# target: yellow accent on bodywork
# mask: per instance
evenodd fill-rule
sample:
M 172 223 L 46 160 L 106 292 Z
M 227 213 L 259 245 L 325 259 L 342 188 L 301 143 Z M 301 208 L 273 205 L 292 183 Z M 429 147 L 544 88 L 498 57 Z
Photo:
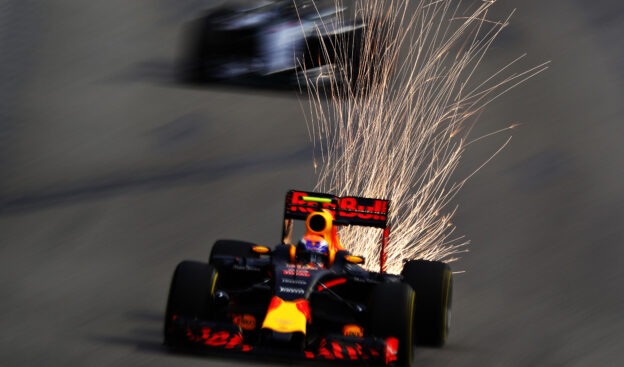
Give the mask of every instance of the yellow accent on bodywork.
M 301 198 L 305 201 L 323 203 L 331 203 L 333 199 L 329 198 L 324 198 L 308 196 L 304 196 Z
M 300 332 L 306 335 L 306 326 L 307 322 L 306 317 L 297 307 L 295 302 L 282 300 L 279 306 L 268 311 L 261 328 L 269 329 L 274 331 L 283 333 Z
M 252 249 L 253 252 L 260 254 L 266 254 L 270 252 L 270 250 L 268 247 L 264 246 L 253 246 Z
M 343 335 L 346 336 L 358 337 L 360 338 L 364 337 L 364 330 L 361 326 L 354 324 L 348 324 L 343 326 Z
M 311 213 L 307 216 L 306 221 L 306 234 L 317 234 L 323 236 L 326 240 L 330 237 L 331 231 L 333 224 L 333 217 L 331 213 L 326 210 L 322 210 L 324 211 L 319 211 Z M 313 230 L 310 226 L 310 222 L 312 218 L 322 216 L 325 222 L 325 227 L 319 231 Z
M 345 255 L 345 260 L 350 263 L 355 264 L 364 264 L 364 258 L 360 256 L 351 255 L 347 255 L 346 257 Z
M 296 246 L 295 246 L 291 244 L 289 248 L 289 255 L 290 263 L 295 263 L 296 261 L 296 250 L 297 250 Z

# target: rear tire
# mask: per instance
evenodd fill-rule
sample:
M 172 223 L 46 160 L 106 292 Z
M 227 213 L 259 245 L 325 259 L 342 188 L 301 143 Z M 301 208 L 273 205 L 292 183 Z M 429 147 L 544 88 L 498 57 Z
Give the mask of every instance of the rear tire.
M 195 20 L 189 25 L 188 25 L 183 33 L 182 56 L 179 61 L 178 70 L 178 77 L 183 82 L 194 84 L 202 84 L 218 80 L 220 76 L 215 73 L 229 53 L 228 46 L 231 41 L 227 36 L 227 32 L 219 31 L 215 29 L 214 24 L 218 22 L 220 18 L 226 17 L 232 12 L 226 9 L 221 9 Z
M 210 29 L 207 21 L 200 19 L 187 26 L 183 34 L 182 47 L 181 51 L 182 55 L 178 61 L 177 69 L 178 78 L 181 82 L 195 84 L 206 82 L 208 74 L 206 68 L 206 61 L 209 56 L 211 46 L 208 40 L 210 39 L 209 35 Z
M 399 341 L 397 360 L 394 366 L 401 367 L 410 367 L 413 361 L 413 322 L 415 295 L 414 291 L 407 284 L 401 283 L 383 283 L 378 285 L 374 288 L 371 296 L 370 307 L 371 311 L 370 315 L 371 331 L 373 336 L 384 338 L 390 336 L 396 337 Z
M 247 258 L 259 258 L 260 254 L 255 253 L 252 248 L 257 245 L 256 244 L 249 242 L 234 240 L 221 239 L 216 241 L 212 248 L 209 259 L 209 263 L 213 263 L 215 257 L 222 256 L 242 257 Z
M 176 332 L 173 323 L 174 318 L 181 316 L 191 319 L 210 319 L 213 306 L 213 297 L 218 274 L 214 267 L 208 264 L 194 261 L 183 261 L 177 266 L 172 279 L 166 308 L 164 334 L 165 343 L 171 346 L 176 346 L 180 341 L 176 336 Z
M 380 87 L 385 83 L 385 76 L 389 67 L 387 58 L 385 55 L 385 50 L 388 46 L 387 26 L 380 19 L 372 20 L 369 25 L 378 28 L 373 34 L 370 30 L 362 29 L 357 30 L 350 36 L 353 40 L 349 40 L 350 50 L 347 56 L 347 64 L 350 65 L 348 85 L 344 86 L 345 97 L 349 97 L 353 96 L 361 98 L 373 93 L 379 92 Z M 368 51 L 370 54 L 363 54 Z
M 419 345 L 442 347 L 446 342 L 450 328 L 452 297 L 452 273 L 449 265 L 437 261 L 413 260 L 406 263 L 402 272 L 404 279 L 416 292 L 416 305 L 414 319 L 415 342 Z

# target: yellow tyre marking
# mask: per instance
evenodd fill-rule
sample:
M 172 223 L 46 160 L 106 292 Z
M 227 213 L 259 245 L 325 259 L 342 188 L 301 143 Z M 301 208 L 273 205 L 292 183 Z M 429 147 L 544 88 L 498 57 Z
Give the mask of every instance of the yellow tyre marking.
M 218 272 L 215 271 L 215 273 L 213 277 L 212 282 L 210 289 L 210 295 L 213 295 L 214 293 L 215 287 L 216 289 L 216 284 L 218 276 Z

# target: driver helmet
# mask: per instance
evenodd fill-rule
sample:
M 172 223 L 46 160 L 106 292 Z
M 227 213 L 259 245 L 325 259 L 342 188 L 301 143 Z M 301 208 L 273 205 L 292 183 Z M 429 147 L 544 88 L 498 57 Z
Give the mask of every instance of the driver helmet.
M 300 245 L 310 252 L 326 255 L 329 253 L 329 247 L 328 243 L 322 236 L 313 234 L 307 234 L 303 236 L 300 242 Z

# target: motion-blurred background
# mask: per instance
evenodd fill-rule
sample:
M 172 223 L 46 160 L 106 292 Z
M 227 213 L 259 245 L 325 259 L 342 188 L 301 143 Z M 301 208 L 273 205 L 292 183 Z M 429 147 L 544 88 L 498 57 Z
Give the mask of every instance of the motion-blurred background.
M 295 93 L 216 85 L 193 87 L 176 83 L 173 72 L 183 25 L 214 2 L 189 0 L 84 1 L 76 0 L 2 0 L 0 10 L 0 364 L 8 366 L 159 366 L 252 365 L 251 361 L 170 355 L 161 346 L 162 319 L 171 272 L 181 259 L 206 259 L 213 242 L 219 238 L 238 238 L 271 245 L 279 241 L 283 197 L 288 188 L 312 189 L 315 181 L 310 140 L 304 120 L 304 100 Z M 622 164 L 624 65 L 624 2 L 613 0 L 529 0 L 518 2 L 502 1 L 495 8 L 501 17 L 518 7 L 511 22 L 482 66 L 491 71 L 526 52 L 525 66 L 552 60 L 551 68 L 490 105 L 473 134 L 477 137 L 518 122 L 510 145 L 470 180 L 455 202 L 460 208 L 454 224 L 472 243 L 462 260 L 453 264 L 455 270 L 466 270 L 455 278 L 453 325 L 449 342 L 443 350 L 418 349 L 416 365 L 438 366 L 616 366 L 624 364 L 624 286 L 623 277 L 624 168 Z M 472 145 L 459 173 L 468 173 L 491 155 L 509 135 L 500 134 Z

